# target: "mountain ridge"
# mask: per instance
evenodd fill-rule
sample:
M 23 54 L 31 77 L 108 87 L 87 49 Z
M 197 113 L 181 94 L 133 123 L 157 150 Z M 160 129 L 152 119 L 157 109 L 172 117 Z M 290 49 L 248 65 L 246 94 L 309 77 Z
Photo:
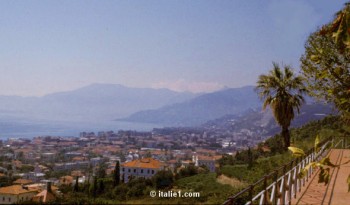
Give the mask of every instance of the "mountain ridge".
M 232 131 L 239 132 L 242 130 L 249 130 L 254 132 L 261 136 L 272 136 L 280 132 L 280 126 L 276 122 L 273 115 L 271 109 L 261 110 L 263 109 L 249 109 L 244 114 L 234 115 L 226 115 L 220 118 L 206 122 L 201 126 L 210 129 L 230 130 Z M 312 103 L 310 104 L 304 104 L 301 106 L 300 113 L 296 113 L 295 117 L 292 121 L 291 128 L 299 127 L 311 121 L 320 120 L 329 115 L 336 115 L 337 113 L 331 105 L 324 104 L 320 103 Z
M 73 90 L 53 93 L 38 97 L 4 96 L 0 96 L 0 109 L 5 113 L 14 113 L 20 117 L 42 119 L 50 119 L 59 120 L 63 119 L 106 120 L 113 120 L 116 116 L 120 117 L 124 117 L 141 110 L 148 109 L 155 109 L 176 102 L 182 102 L 192 98 L 197 95 L 187 92 L 178 92 L 167 89 L 139 88 L 132 88 L 117 84 L 105 84 L 97 83 Z
M 254 86 L 245 86 L 240 88 L 229 88 L 214 92 L 198 96 L 188 101 L 162 107 L 162 108 L 150 110 L 144 110 L 133 114 L 126 118 L 116 119 L 119 121 L 135 122 L 154 123 L 161 123 L 173 126 L 196 126 L 213 119 L 218 118 L 226 114 L 236 114 L 248 109 L 259 107 L 261 103 L 254 89 Z

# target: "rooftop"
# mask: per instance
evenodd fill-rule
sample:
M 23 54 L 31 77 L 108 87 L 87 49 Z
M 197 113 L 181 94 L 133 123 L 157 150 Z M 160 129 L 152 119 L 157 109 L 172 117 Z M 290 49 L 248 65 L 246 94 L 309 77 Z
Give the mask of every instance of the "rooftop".
M 24 184 L 23 185 L 31 184 L 34 182 L 32 180 L 24 179 L 21 178 L 16 180 L 12 183 L 15 184 L 20 185 Z
M 17 195 L 25 193 L 34 192 L 38 191 L 36 189 L 26 188 L 21 185 L 13 185 L 11 186 L 1 187 L 0 190 L 0 194 L 8 194 Z
M 47 202 L 54 201 L 56 198 L 56 196 L 52 193 L 46 190 L 44 190 L 38 194 L 37 195 L 33 197 L 33 201 L 37 202 L 41 202 L 45 203 Z
M 158 169 L 162 167 L 163 167 L 163 163 L 159 161 L 152 158 L 142 158 L 144 159 L 139 159 L 135 160 L 122 164 L 122 167 L 126 167 L 141 168 L 147 168 Z

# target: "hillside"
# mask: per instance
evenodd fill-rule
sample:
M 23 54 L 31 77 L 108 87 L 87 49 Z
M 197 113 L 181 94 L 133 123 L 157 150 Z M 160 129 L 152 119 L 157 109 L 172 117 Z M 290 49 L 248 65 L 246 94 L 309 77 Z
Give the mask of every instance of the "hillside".
M 249 150 L 242 150 L 234 156 L 227 155 L 223 155 L 223 158 L 219 160 L 220 166 L 220 173 L 221 173 L 234 179 L 238 179 L 242 182 L 245 182 L 251 184 L 256 182 L 263 177 L 273 172 L 278 168 L 284 165 L 288 165 L 293 158 L 290 151 L 285 151 L 281 145 L 281 139 L 279 135 L 275 135 L 251 150 L 252 167 L 248 167 L 249 161 Z M 306 151 L 314 147 L 315 145 L 315 137 L 318 135 L 321 141 L 332 136 L 336 138 L 344 136 L 344 132 L 350 133 L 350 129 L 344 124 L 339 116 L 328 116 L 321 120 L 314 121 L 304 124 L 300 127 L 291 129 L 291 136 L 292 146 L 298 147 Z M 237 199 L 237 203 L 242 203 L 246 201 L 246 195 L 243 195 L 242 198 Z M 268 147 L 271 151 L 264 151 L 263 147 Z M 255 193 L 259 192 L 259 187 L 256 191 Z M 237 192 L 231 194 L 232 197 Z
M 175 105 L 165 106 L 159 109 L 147 110 L 138 112 L 126 118 L 119 119 L 119 120 L 132 122 L 155 123 L 161 123 L 170 126 L 195 126 L 206 122 L 206 121 L 218 118 L 228 114 L 237 114 L 249 109 L 259 107 L 261 103 L 252 85 L 240 88 L 231 88 L 207 94 L 204 94 L 186 102 L 174 104 Z
M 245 112 L 238 115 L 227 115 L 223 117 L 213 120 L 209 121 L 202 126 L 211 129 L 230 130 L 236 132 L 246 129 L 259 134 L 261 136 L 271 136 L 276 134 L 280 132 L 280 127 L 275 121 L 272 112 L 268 109 L 264 111 L 260 109 L 250 109 Z M 312 121 L 321 119 L 328 115 L 333 114 L 337 114 L 330 105 L 326 105 L 318 103 L 312 104 L 305 104 L 301 107 L 300 114 L 297 114 L 295 118 L 292 122 L 291 127 L 298 127 Z

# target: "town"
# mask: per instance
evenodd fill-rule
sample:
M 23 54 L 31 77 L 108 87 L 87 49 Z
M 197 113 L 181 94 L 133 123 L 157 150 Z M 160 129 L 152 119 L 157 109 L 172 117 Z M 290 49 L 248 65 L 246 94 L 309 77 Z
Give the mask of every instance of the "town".
M 0 204 L 10 204 L 27 201 L 48 202 L 61 194 L 58 188 L 62 185 L 74 186 L 77 182 L 82 184 L 90 180 L 102 169 L 105 175 L 109 175 L 113 173 L 117 161 L 121 164 L 120 174 L 121 180 L 126 183 L 133 177 L 140 177 L 149 178 L 153 176 L 160 170 L 169 170 L 173 172 L 177 169 L 192 165 L 205 168 L 210 172 L 215 172 L 217 165 L 217 160 L 221 158 L 223 154 L 232 154 L 236 151 L 258 143 L 262 138 L 257 139 L 243 133 L 234 135 L 233 133 L 221 133 L 220 129 L 184 128 L 164 128 L 160 129 L 154 129 L 150 132 L 127 131 L 89 132 L 81 132 L 79 137 L 38 136 L 32 139 L 20 138 L 10 138 L 5 141 L 1 141 L 0 172 Z M 57 194 L 52 194 L 53 190 Z

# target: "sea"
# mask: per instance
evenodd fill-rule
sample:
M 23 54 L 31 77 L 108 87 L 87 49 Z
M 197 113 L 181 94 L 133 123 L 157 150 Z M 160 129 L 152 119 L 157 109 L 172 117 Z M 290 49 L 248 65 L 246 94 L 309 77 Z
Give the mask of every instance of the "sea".
M 73 137 L 78 137 L 81 132 L 95 132 L 96 134 L 100 131 L 112 131 L 116 132 L 120 130 L 147 131 L 152 131 L 153 128 L 161 128 L 165 126 L 159 124 L 139 123 L 116 121 L 99 120 L 93 121 L 72 121 L 68 120 L 64 121 L 37 120 L 22 120 L 0 120 L 0 140 L 6 140 L 10 138 L 31 138 L 39 136 L 50 136 Z

